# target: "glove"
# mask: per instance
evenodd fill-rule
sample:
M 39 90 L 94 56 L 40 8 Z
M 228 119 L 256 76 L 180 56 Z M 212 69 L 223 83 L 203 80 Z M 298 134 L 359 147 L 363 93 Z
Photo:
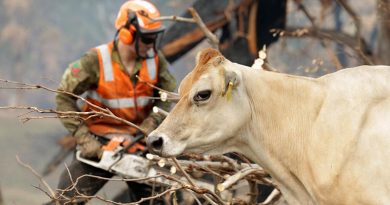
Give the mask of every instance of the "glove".
M 147 135 L 151 133 L 154 129 L 156 129 L 158 125 L 156 120 L 153 118 L 151 117 L 146 118 L 142 123 L 141 122 L 140 128 L 145 131 Z
M 103 153 L 103 151 L 101 148 L 102 144 L 89 132 L 87 127 L 82 126 L 76 131 L 75 135 L 77 143 L 79 146 L 81 153 L 80 153 L 82 157 L 89 158 L 96 158 L 100 159 Z

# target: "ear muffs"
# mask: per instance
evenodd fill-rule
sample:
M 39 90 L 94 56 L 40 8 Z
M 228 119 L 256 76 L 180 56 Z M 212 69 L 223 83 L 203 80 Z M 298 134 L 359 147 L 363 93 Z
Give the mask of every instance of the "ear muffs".
M 130 25 L 130 28 L 128 29 L 124 27 L 120 29 L 119 34 L 119 38 L 122 43 L 129 45 L 133 43 L 134 39 L 134 37 L 136 29 L 134 25 Z

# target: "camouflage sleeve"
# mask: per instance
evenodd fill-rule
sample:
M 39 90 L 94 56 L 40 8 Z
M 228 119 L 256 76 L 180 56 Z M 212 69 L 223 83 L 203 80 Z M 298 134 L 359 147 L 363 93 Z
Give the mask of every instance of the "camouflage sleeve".
M 78 95 L 82 95 L 85 91 L 96 88 L 98 83 L 99 77 L 99 66 L 98 59 L 96 51 L 92 50 L 88 52 L 78 60 L 71 63 L 64 73 L 60 84 L 58 90 L 69 92 Z M 58 111 L 80 111 L 80 110 L 77 104 L 77 98 L 73 97 L 70 95 L 63 93 L 58 93 L 56 96 L 56 106 Z M 82 130 L 86 129 L 79 129 L 80 126 L 85 126 L 80 120 L 71 118 L 66 118 L 61 120 L 66 129 L 71 133 L 75 133 L 76 129 Z
M 157 86 L 165 90 L 172 92 L 175 90 L 176 86 L 176 80 L 174 76 L 169 72 L 168 68 L 169 64 L 168 62 L 161 52 L 159 52 L 159 80 L 157 84 Z M 156 100 L 155 104 L 154 105 L 164 110 L 169 111 L 171 104 L 170 102 L 164 102 L 160 100 Z M 148 117 L 153 117 L 156 122 L 158 126 L 163 120 L 165 118 L 159 114 L 153 113 Z M 155 96 L 159 96 L 159 95 L 158 91 L 155 91 Z

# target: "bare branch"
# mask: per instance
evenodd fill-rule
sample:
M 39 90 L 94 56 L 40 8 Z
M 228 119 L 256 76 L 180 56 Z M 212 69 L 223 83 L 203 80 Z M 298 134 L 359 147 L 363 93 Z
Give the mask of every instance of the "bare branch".
M 195 183 L 194 183 L 190 177 L 184 170 L 178 162 L 176 158 L 171 158 L 174 163 L 176 166 L 182 173 L 188 181 L 193 187 L 196 187 Z M 209 198 L 210 197 L 204 196 L 207 201 L 212 204 L 217 204 Z M 223 204 L 223 201 L 217 197 L 219 201 L 220 200 Z
M 137 125 L 133 123 L 122 118 L 116 116 L 109 110 L 105 108 L 100 107 L 88 101 L 84 98 L 73 93 L 61 90 L 55 90 L 41 85 L 37 85 L 24 83 L 2 79 L 0 81 L 5 83 L 18 85 L 20 87 L 6 87 L 6 89 L 42 89 L 50 92 L 66 94 L 78 99 L 91 106 L 95 110 L 87 112 L 65 111 L 59 111 L 51 109 L 42 109 L 37 107 L 29 106 L 12 106 L 0 107 L 0 109 L 24 109 L 31 110 L 38 113 L 45 114 L 57 114 L 59 118 L 76 118 L 84 120 L 94 117 L 108 117 L 123 123 L 130 126 L 134 127 L 146 134 L 146 131 Z M 22 122 L 26 122 L 32 119 L 55 118 L 54 116 L 47 116 L 43 117 L 28 117 L 22 118 Z
M 317 27 L 315 23 L 315 21 L 314 17 L 311 16 L 308 10 L 301 1 L 298 1 L 296 0 L 294 1 L 297 6 L 299 10 L 301 10 L 308 19 L 312 25 L 312 27 L 316 29 Z
M 6 80 L 4 79 L 0 79 L 0 82 L 8 83 L 13 84 L 21 85 L 21 87 L 16 87 L 0 88 L 3 89 L 42 89 L 51 92 L 57 93 L 61 93 L 69 95 L 75 98 L 79 99 L 92 107 L 103 112 L 106 112 L 107 110 L 95 105 L 92 103 L 91 103 L 84 98 L 73 93 L 61 90 L 55 90 L 41 85 L 37 85 L 24 83 L 13 81 Z
M 191 14 L 198 25 L 205 35 L 210 41 L 211 46 L 216 49 L 220 48 L 219 47 L 219 39 L 211 32 L 210 31 L 204 23 L 194 8 L 193 9 L 192 7 L 188 9 Z
M 218 184 L 217 189 L 221 192 L 229 188 L 245 177 L 250 174 L 252 174 L 256 172 L 260 172 L 264 171 L 262 169 L 254 168 L 248 168 L 241 170 L 237 172 L 233 175 L 229 177 L 222 183 Z
M 174 21 L 190 23 L 196 23 L 196 21 L 192 18 L 187 18 L 174 15 L 172 16 L 163 16 L 156 18 L 151 19 L 154 21 Z
M 166 111 L 156 106 L 153 107 L 153 112 L 156 113 L 162 114 L 162 115 L 166 117 L 166 115 L 167 117 L 169 113 Z
M 207 27 L 202 20 L 199 15 L 193 7 L 191 7 L 188 9 L 191 14 L 194 17 L 192 18 L 188 18 L 176 16 L 163 16 L 156 18 L 151 18 L 147 16 L 144 16 L 154 21 L 168 21 L 166 20 L 173 21 L 190 23 L 196 23 L 209 41 L 212 47 L 218 49 L 219 47 L 219 40 Z
M 140 82 L 144 83 L 153 88 L 154 89 L 155 89 L 163 93 L 165 93 L 169 96 L 166 97 L 173 101 L 178 101 L 179 99 L 179 94 L 165 90 L 154 85 L 144 80 L 140 77 L 137 74 L 136 77 L 139 81 Z M 164 101 L 163 99 L 162 101 Z
M 368 48 L 364 46 L 364 39 L 360 39 L 361 43 L 357 44 L 353 37 L 347 34 L 333 30 L 329 30 L 323 29 L 315 30 L 311 28 L 299 27 L 291 27 L 284 30 L 274 29 L 270 32 L 275 32 L 275 36 L 276 35 L 301 38 L 302 37 L 311 37 L 330 40 L 344 45 L 350 48 L 357 53 L 358 56 L 361 57 L 364 63 L 367 64 L 373 65 L 372 60 L 367 56 L 370 52 Z M 359 44 L 362 45 L 363 46 L 359 46 Z
M 357 14 L 347 2 L 346 0 L 336 0 L 345 10 L 351 17 L 353 20 L 356 28 L 355 37 L 355 38 L 358 43 L 360 42 L 361 26 L 361 22 Z
M 281 194 L 279 190 L 278 189 L 274 189 L 268 197 L 264 202 L 260 203 L 260 205 L 270 205 L 274 203 L 276 201 L 281 197 Z
M 127 125 L 132 126 L 142 131 L 142 132 L 146 132 L 144 130 L 137 125 L 133 123 L 122 118 L 116 116 L 111 112 L 105 109 L 100 109 L 102 110 L 106 110 L 106 112 L 94 111 L 83 112 L 71 111 L 59 111 L 51 109 L 44 109 L 36 107 L 28 106 L 1 106 L 0 109 L 19 109 L 32 110 L 37 113 L 46 114 L 57 114 L 57 116 L 42 116 L 24 117 L 22 118 L 22 122 L 26 122 L 32 119 L 58 118 L 75 118 L 83 120 L 88 120 L 89 118 L 96 117 L 108 117 L 114 119 L 123 123 Z
M 55 193 L 49 185 L 37 171 L 36 171 L 30 166 L 26 164 L 20 160 L 19 156 L 16 156 L 16 159 L 19 164 L 24 167 L 30 170 L 40 181 L 47 189 L 49 192 L 51 196 L 52 197 L 54 198 L 55 197 Z

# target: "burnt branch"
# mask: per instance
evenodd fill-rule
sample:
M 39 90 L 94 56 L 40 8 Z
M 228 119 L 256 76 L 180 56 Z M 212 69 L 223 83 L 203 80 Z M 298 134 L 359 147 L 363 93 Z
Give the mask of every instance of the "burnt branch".
M 157 18 L 153 18 L 147 17 L 153 21 L 173 21 L 191 23 L 196 23 L 200 29 L 209 41 L 210 45 L 215 49 L 219 49 L 219 40 L 216 36 L 216 35 L 212 33 L 203 21 L 196 10 L 192 7 L 188 8 L 188 10 L 191 14 L 193 18 L 188 18 L 176 16 L 162 16 Z
M 344 33 L 333 30 L 325 29 L 319 29 L 317 30 L 312 28 L 300 27 L 290 27 L 283 30 L 278 29 L 274 29 L 270 32 L 274 32 L 276 36 L 277 35 L 288 37 L 293 37 L 298 38 L 309 37 L 316 38 L 324 40 L 328 40 L 345 45 L 354 51 L 362 60 L 364 64 L 374 65 L 370 58 L 371 52 L 369 48 L 367 47 L 365 42 L 363 38 L 360 38 L 359 43 L 355 40 L 354 36 Z

